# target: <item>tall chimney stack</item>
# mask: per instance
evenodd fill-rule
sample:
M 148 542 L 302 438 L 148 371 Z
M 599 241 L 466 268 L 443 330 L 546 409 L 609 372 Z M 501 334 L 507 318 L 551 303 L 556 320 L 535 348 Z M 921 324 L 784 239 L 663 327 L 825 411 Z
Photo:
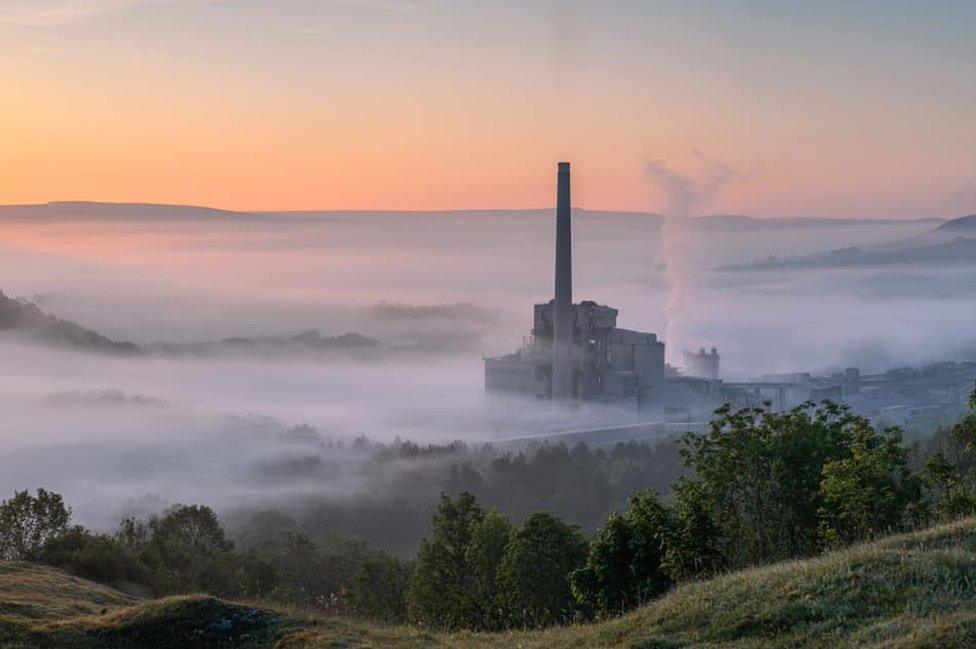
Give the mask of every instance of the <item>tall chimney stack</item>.
M 575 396 L 573 346 L 572 272 L 571 227 L 570 162 L 559 162 L 557 177 L 556 236 L 555 267 L 555 294 L 553 320 L 553 350 L 552 399 L 570 399 Z

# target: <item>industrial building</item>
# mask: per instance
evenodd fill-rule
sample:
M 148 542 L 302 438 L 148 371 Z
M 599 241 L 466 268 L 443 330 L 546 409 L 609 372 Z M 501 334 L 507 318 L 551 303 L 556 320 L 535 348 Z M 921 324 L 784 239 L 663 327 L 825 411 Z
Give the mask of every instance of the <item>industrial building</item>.
M 684 374 L 689 376 L 705 378 L 713 380 L 719 379 L 720 375 L 719 366 L 720 358 L 717 348 L 712 347 L 709 353 L 704 348 L 700 348 L 698 352 L 694 352 L 689 350 L 684 350 L 683 355 L 683 366 Z
M 881 374 L 865 374 L 856 368 L 839 369 L 819 376 L 808 372 L 766 375 L 753 379 L 727 381 L 721 378 L 718 348 L 684 351 L 682 369 L 665 366 L 664 345 L 655 334 L 617 328 L 618 310 L 589 300 L 573 304 L 570 187 L 570 164 L 559 163 L 557 179 L 555 299 L 534 306 L 532 331 L 520 350 L 506 356 L 484 359 L 486 391 L 525 395 L 539 399 L 574 404 L 590 402 L 622 407 L 634 414 L 629 421 L 589 423 L 575 429 L 555 429 L 543 425 L 539 430 L 508 439 L 512 443 L 533 443 L 546 439 L 608 445 L 629 439 L 659 438 L 688 431 L 704 432 L 715 408 L 727 404 L 734 409 L 768 405 L 779 412 L 803 403 L 827 400 L 845 404 L 881 426 L 898 425 L 909 435 L 921 435 L 957 420 L 964 410 L 976 376 L 976 362 L 937 363 L 919 368 L 897 368 Z
M 665 393 L 664 345 L 655 334 L 617 328 L 617 309 L 590 301 L 572 302 L 572 268 L 570 166 L 568 162 L 559 162 L 557 174 L 555 277 L 554 300 L 534 306 L 532 333 L 521 349 L 510 355 L 485 359 L 485 387 L 488 392 L 508 392 L 565 402 L 595 402 L 625 407 L 645 420 L 663 420 Z

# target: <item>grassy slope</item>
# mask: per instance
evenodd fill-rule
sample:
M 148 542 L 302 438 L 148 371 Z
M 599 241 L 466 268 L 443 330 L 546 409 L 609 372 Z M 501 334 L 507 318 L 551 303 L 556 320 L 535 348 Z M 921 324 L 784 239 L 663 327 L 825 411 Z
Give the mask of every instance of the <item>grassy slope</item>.
M 529 649 L 547 647 L 625 647 L 647 649 L 677 647 L 773 648 L 800 647 L 878 647 L 903 648 L 976 646 L 976 520 L 969 520 L 913 534 L 895 537 L 816 558 L 738 572 L 707 581 L 685 585 L 634 613 L 602 623 L 539 632 L 435 634 L 407 628 L 322 620 L 284 621 L 251 608 L 202 597 L 169 598 L 130 605 L 127 596 L 45 569 L 16 564 L 6 571 L 0 566 L 0 647 L 185 647 L 199 646 L 272 647 L 277 640 L 279 649 L 317 649 L 329 647 L 519 647 Z M 34 614 L 15 618 L 4 612 L 9 602 L 24 601 L 24 582 L 37 578 L 50 585 L 41 593 L 27 595 L 37 601 Z M 237 631 L 233 637 L 216 632 L 214 625 L 230 618 Z M 96 606 L 110 609 L 105 614 L 85 616 Z M 84 608 L 87 596 L 100 602 Z M 64 597 L 57 596 L 58 583 L 63 583 Z M 4 628 L 12 640 L 2 641 Z
M 19 620 L 23 621 L 66 618 L 97 613 L 136 603 L 136 599 L 113 589 L 76 578 L 54 569 L 27 563 L 0 563 L 0 620 Z
M 976 647 L 976 521 L 969 520 L 909 535 L 895 537 L 816 558 L 743 571 L 677 588 L 665 597 L 629 615 L 598 624 L 534 632 L 482 635 L 477 634 L 425 635 L 406 629 L 308 629 L 285 639 L 280 646 L 289 649 L 317 649 L 327 647 L 518 647 L 522 648 L 565 647 L 625 647 L 646 649 L 675 647 L 774 648 L 799 647 Z
M 279 638 L 305 624 L 280 619 L 278 615 L 249 606 L 224 602 L 211 597 L 192 595 L 149 600 L 141 600 L 113 589 L 73 577 L 55 569 L 27 563 L 0 563 L 0 649 L 56 648 L 61 649 L 120 649 L 206 647 L 260 648 L 273 646 Z

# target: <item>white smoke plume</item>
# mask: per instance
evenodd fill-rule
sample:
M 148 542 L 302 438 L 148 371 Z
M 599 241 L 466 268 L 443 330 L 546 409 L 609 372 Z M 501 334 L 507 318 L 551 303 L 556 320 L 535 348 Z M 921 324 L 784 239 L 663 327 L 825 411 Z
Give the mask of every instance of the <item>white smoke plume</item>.
M 727 164 L 709 157 L 695 148 L 692 155 L 699 168 L 695 177 L 674 171 L 666 162 L 652 160 L 646 164 L 646 172 L 658 185 L 664 196 L 665 203 L 661 211 L 664 217 L 659 240 L 659 255 L 666 268 L 667 299 L 665 308 L 666 326 L 664 337 L 668 362 L 675 366 L 682 362 L 682 352 L 687 344 L 687 308 L 698 267 L 696 244 L 698 225 L 690 216 L 700 216 L 700 210 L 709 203 L 728 182 L 740 175 Z

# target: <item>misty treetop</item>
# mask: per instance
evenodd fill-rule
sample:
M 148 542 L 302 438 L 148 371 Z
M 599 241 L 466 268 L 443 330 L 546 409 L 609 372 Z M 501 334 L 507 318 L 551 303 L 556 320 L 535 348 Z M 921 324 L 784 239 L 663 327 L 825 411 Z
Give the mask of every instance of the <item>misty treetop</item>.
M 255 479 L 274 487 L 279 480 L 294 480 L 295 476 L 324 480 L 321 491 L 270 502 L 271 506 L 293 514 L 312 536 L 337 531 L 367 539 L 370 543 L 401 556 L 412 556 L 425 532 L 440 493 L 470 493 L 488 508 L 496 507 L 517 523 L 539 510 L 546 510 L 589 532 L 594 531 L 611 510 L 623 506 L 631 493 L 643 489 L 668 490 L 670 484 L 684 470 L 674 441 L 620 443 L 610 447 L 593 449 L 586 445 L 540 444 L 517 450 L 506 450 L 487 444 L 472 445 L 460 441 L 422 445 L 409 441 L 377 442 L 361 436 L 351 440 L 318 438 L 318 432 L 308 425 L 285 430 L 282 438 L 296 442 L 287 456 L 262 463 Z M 341 496 L 330 495 L 328 485 L 339 482 L 354 485 L 352 493 Z M 236 521 L 251 514 L 249 510 L 228 511 L 228 520 Z

